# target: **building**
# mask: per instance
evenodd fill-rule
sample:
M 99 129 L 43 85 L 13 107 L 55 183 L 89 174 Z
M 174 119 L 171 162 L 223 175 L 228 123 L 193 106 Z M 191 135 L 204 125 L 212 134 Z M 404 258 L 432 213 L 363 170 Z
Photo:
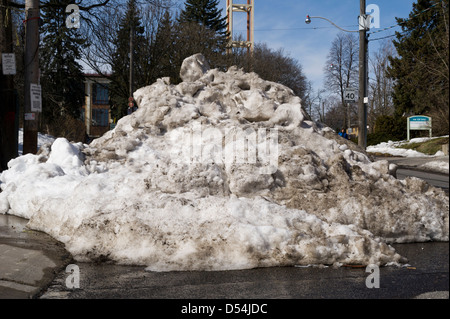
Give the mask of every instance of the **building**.
M 85 102 L 82 108 L 82 118 L 85 124 L 87 135 L 91 138 L 96 138 L 101 136 L 110 129 L 111 117 L 110 112 L 109 85 L 110 81 L 108 78 L 98 74 L 85 74 Z
M 352 138 L 356 138 L 357 140 L 359 132 L 359 127 L 356 125 L 352 125 L 351 127 L 346 129 L 346 131 L 349 137 Z

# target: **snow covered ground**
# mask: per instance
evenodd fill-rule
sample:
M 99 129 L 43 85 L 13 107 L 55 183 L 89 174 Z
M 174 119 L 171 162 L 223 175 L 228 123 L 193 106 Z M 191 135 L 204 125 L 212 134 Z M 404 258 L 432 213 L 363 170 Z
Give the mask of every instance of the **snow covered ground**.
M 255 74 L 231 68 L 226 72 L 210 70 L 201 54 L 184 60 L 181 72 L 183 83 L 171 85 L 166 77 L 152 85 L 138 90 L 133 94 L 140 108 L 134 113 L 121 119 L 115 128 L 88 145 L 59 138 L 49 147 L 42 147 L 39 155 L 26 154 L 9 162 L 9 169 L 0 174 L 0 212 L 29 218 L 28 227 L 45 232 L 62 242 L 75 259 L 82 261 L 99 261 L 110 260 L 123 264 L 145 265 L 150 271 L 243 269 L 259 267 L 321 264 L 373 264 L 386 265 L 403 263 L 404 259 L 388 244 L 406 242 L 449 241 L 449 201 L 444 192 L 414 178 L 398 180 L 389 173 L 395 168 L 386 161 L 371 162 L 366 154 L 328 128 L 306 120 L 298 97 L 289 89 L 279 84 L 262 80 Z
M 391 141 L 381 143 L 377 145 L 367 147 L 366 151 L 370 153 L 389 154 L 393 156 L 403 157 L 420 158 L 429 158 L 430 160 L 426 163 L 419 166 L 419 168 L 428 169 L 435 171 L 444 173 L 449 174 L 449 164 L 448 160 L 442 160 L 444 153 L 440 151 L 433 155 L 429 155 L 410 149 L 400 148 L 403 146 L 409 144 L 420 143 L 425 142 L 434 138 L 415 138 L 408 141 L 399 141 L 395 142 Z
M 52 136 L 46 134 L 38 133 L 38 150 L 44 145 L 50 144 L 50 145 L 55 141 L 53 140 L 57 139 Z M 18 153 L 20 157 L 23 153 L 23 128 L 21 128 L 19 129 L 18 140 Z

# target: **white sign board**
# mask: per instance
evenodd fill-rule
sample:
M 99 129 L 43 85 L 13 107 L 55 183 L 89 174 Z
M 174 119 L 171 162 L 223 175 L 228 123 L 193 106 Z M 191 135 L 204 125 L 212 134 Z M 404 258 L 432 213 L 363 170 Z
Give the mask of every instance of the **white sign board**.
M 431 126 L 430 119 L 429 117 L 421 116 L 415 116 L 409 118 L 410 129 L 415 130 L 429 130 Z
M 2 53 L 2 70 L 4 75 L 15 75 L 16 73 L 16 67 L 15 54 L 13 53 Z
M 410 130 L 429 130 L 430 134 L 430 137 L 432 137 L 432 121 L 431 117 L 425 116 L 412 116 L 407 119 L 407 139 L 410 140 Z
M 357 90 L 353 88 L 346 88 L 344 91 L 344 101 L 347 103 L 353 103 L 357 102 Z
M 36 84 L 30 84 L 30 91 L 31 101 L 30 99 L 31 105 L 31 111 L 34 112 L 42 112 L 42 107 L 41 90 L 41 86 Z
M 25 113 L 25 117 L 24 115 L 26 121 L 36 120 L 34 119 L 36 119 L 35 114 L 36 113 Z

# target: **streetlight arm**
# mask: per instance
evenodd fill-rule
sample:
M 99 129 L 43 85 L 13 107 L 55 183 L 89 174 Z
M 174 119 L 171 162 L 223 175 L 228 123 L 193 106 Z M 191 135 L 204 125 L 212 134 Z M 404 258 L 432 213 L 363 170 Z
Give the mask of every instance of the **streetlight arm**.
M 311 18 L 315 18 L 322 19 L 327 21 L 339 29 L 345 32 L 360 32 L 358 31 L 353 31 L 344 29 L 340 27 L 334 23 L 330 20 L 326 18 L 318 16 L 309 16 L 308 14 L 306 22 L 309 23 L 308 20 L 309 22 Z

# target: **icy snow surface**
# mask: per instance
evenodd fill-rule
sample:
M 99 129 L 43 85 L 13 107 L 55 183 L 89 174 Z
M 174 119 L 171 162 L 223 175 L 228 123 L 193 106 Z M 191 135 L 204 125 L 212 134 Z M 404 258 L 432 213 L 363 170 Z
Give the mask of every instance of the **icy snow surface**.
M 369 153 L 376 153 L 389 154 L 393 156 L 410 157 L 431 157 L 442 156 L 444 155 L 442 151 L 438 151 L 435 155 L 428 155 L 417 151 L 412 149 L 401 148 L 401 146 L 411 144 L 418 143 L 422 143 L 433 138 L 415 138 L 408 141 L 393 141 L 383 142 L 379 144 L 367 147 L 366 151 Z
M 255 74 L 231 68 L 226 72 L 210 70 L 202 56 L 196 55 L 185 60 L 181 71 L 184 82 L 172 86 L 167 78 L 160 79 L 153 85 L 136 90 L 134 96 L 140 108 L 134 113 L 121 119 L 114 130 L 95 140 L 90 145 L 70 143 L 61 137 L 38 155 L 27 154 L 11 161 L 0 177 L 0 212 L 29 218 L 28 227 L 46 232 L 65 244 L 67 250 L 79 261 L 110 260 L 123 264 L 145 265 L 151 271 L 243 269 L 257 267 L 322 264 L 398 264 L 405 260 L 388 244 L 396 242 L 448 241 L 448 197 L 441 191 L 414 177 L 401 181 L 388 174 L 392 168 L 387 161 L 373 162 L 353 144 L 339 137 L 330 129 L 306 120 L 298 97 L 289 89 L 279 84 L 262 80 Z

